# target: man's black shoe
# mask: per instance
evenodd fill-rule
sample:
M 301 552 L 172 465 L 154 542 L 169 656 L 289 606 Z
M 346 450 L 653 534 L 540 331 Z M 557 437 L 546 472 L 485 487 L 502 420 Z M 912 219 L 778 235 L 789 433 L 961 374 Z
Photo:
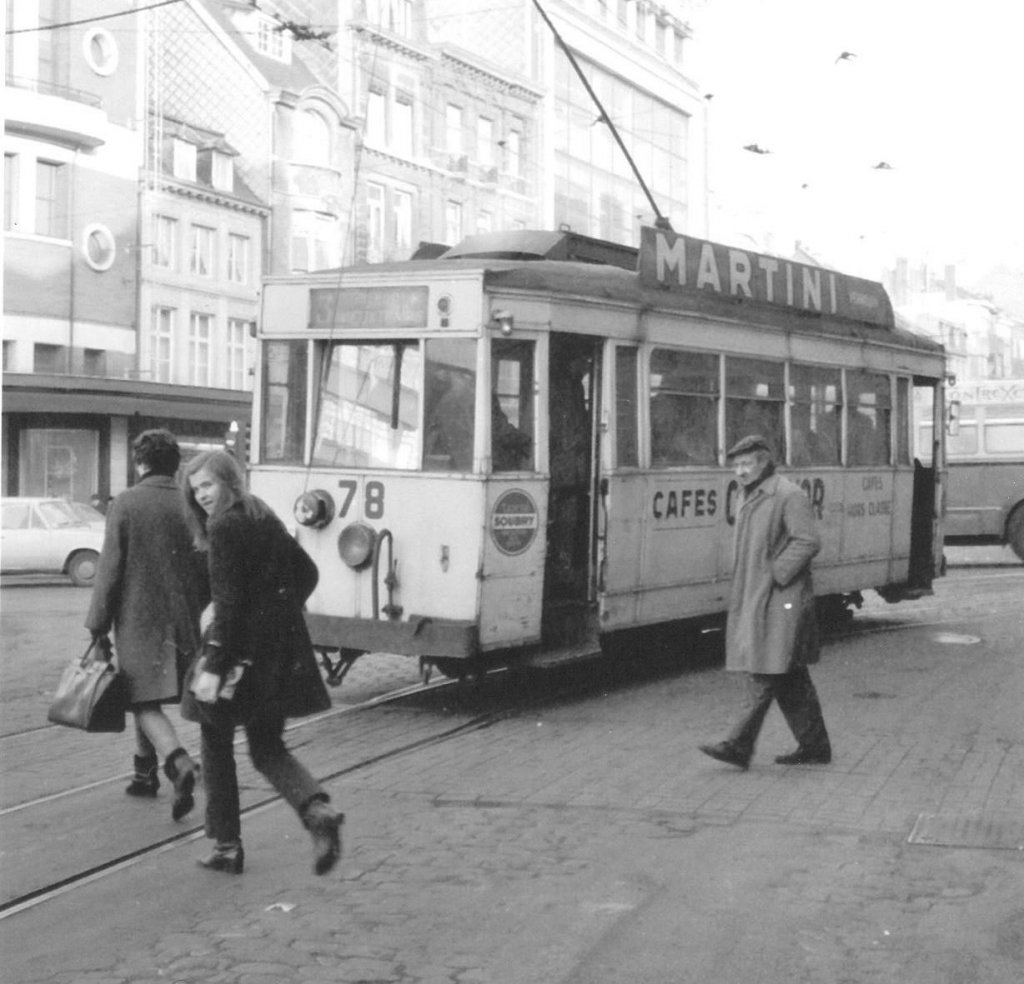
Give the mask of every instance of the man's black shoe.
M 736 766 L 741 769 L 746 770 L 749 764 L 749 756 L 743 754 L 733 745 L 727 742 L 722 742 L 712 745 L 700 745 L 699 750 L 714 759 Z
M 807 749 L 799 748 L 790 753 L 775 757 L 775 763 L 785 765 L 816 764 L 827 764 L 831 762 L 831 749 Z

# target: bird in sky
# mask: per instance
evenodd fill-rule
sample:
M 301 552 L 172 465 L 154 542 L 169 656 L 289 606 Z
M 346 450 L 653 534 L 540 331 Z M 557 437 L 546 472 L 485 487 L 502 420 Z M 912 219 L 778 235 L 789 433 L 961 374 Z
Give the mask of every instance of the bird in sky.
M 873 169 L 890 170 L 894 168 L 887 162 L 883 160 L 878 162 L 877 164 L 873 165 Z
M 711 101 L 714 97 L 714 93 L 706 93 L 703 98 L 707 101 Z
M 744 146 L 743 149 L 756 154 L 771 154 L 770 150 L 761 147 L 756 143 L 752 143 Z
M 805 183 L 807 182 L 801 184 L 801 189 L 804 190 L 808 189 L 810 187 L 809 183 Z
M 855 53 L 849 51 L 843 50 L 837 57 L 835 61 L 837 63 L 841 61 L 849 60 L 857 57 Z

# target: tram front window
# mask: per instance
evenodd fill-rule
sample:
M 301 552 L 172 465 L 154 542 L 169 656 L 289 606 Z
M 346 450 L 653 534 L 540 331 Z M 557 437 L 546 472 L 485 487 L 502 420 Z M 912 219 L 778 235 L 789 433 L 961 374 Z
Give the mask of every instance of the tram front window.
M 425 341 L 425 374 L 423 467 L 424 471 L 446 471 L 469 472 L 473 463 L 476 377 L 476 341 L 463 339 L 433 339 Z
M 301 462 L 305 451 L 306 376 L 308 343 L 304 341 L 267 341 L 263 348 L 262 425 L 261 461 Z
M 412 470 L 418 467 L 420 382 L 421 353 L 417 342 L 387 342 L 378 344 L 332 343 L 325 353 L 320 375 L 321 381 L 312 462 L 314 466 L 390 468 Z

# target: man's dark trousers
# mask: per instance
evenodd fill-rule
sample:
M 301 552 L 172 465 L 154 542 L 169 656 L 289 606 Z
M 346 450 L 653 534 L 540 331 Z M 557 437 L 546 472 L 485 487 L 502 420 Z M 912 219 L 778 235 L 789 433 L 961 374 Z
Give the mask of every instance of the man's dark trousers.
M 817 693 L 806 666 L 799 666 L 784 674 L 747 673 L 747 694 L 741 718 L 728 736 L 727 742 L 744 756 L 750 757 L 771 703 L 775 699 L 797 741 L 800 749 L 815 752 L 830 751 L 830 743 Z

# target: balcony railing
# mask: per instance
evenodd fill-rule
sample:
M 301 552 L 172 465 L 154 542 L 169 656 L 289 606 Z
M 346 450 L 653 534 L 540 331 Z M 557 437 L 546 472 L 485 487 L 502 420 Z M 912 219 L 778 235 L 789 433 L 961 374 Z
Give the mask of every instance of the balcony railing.
M 52 96 L 73 101 L 96 108 L 102 108 L 102 99 L 95 94 L 39 79 L 34 79 L 12 76 L 8 74 L 6 78 L 6 84 L 12 87 L 36 92 L 40 94 Z

